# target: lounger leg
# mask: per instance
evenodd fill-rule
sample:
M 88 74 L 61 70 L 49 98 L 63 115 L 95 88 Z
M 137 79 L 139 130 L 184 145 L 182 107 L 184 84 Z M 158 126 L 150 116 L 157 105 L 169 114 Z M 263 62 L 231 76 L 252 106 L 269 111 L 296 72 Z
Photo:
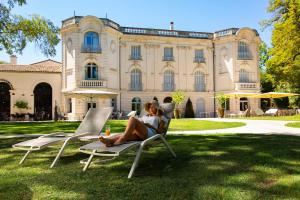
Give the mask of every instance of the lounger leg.
M 134 161 L 132 165 L 131 169 L 128 176 L 128 179 L 130 179 L 133 175 L 137 166 L 138 166 L 138 163 L 143 150 L 143 146 L 141 145 L 138 150 Z
M 160 136 L 160 137 L 165 145 L 169 150 L 174 157 L 176 158 L 176 154 L 175 153 L 171 147 L 163 136 Z
M 97 151 L 95 150 L 93 150 L 92 154 L 91 154 L 86 163 L 83 169 L 83 172 L 85 172 L 89 166 L 91 162 L 95 152 Z
M 67 139 L 62 146 L 60 150 L 55 159 L 51 165 L 50 168 L 53 168 L 61 156 L 67 143 L 68 143 L 69 139 Z
M 22 164 L 25 160 L 31 151 L 31 150 L 32 149 L 28 150 L 19 163 L 20 164 Z

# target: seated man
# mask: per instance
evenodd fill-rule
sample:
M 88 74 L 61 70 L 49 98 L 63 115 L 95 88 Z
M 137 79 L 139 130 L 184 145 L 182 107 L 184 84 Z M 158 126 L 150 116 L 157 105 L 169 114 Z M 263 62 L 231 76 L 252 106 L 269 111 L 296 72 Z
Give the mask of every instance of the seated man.
M 109 147 L 115 145 L 119 145 L 124 143 L 128 141 L 140 140 L 144 140 L 151 137 L 156 134 L 160 134 L 163 133 L 165 125 L 165 121 L 163 116 L 163 112 L 161 108 L 159 108 L 157 101 L 153 101 L 150 103 L 146 103 L 145 106 L 145 110 L 149 113 L 140 119 L 138 119 L 134 117 L 130 117 L 128 121 L 128 124 L 123 134 L 113 136 L 106 138 L 102 136 L 99 137 L 99 140 L 107 146 Z

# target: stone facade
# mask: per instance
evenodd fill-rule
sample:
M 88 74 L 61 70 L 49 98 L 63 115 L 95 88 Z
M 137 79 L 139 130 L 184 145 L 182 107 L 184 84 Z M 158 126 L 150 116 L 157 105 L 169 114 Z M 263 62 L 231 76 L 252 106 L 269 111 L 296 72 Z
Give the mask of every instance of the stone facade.
M 63 51 L 62 89 L 63 93 L 63 103 L 65 110 L 72 105 L 72 112 L 68 114 L 72 118 L 81 117 L 88 110 L 87 101 L 92 100 L 98 106 L 108 106 L 112 100 L 116 110 L 128 112 L 136 108 L 136 98 L 141 105 L 155 97 L 162 103 L 166 97 L 171 96 L 172 91 L 181 90 L 192 100 L 194 109 L 197 117 L 205 117 L 212 116 L 216 109 L 215 94 L 220 92 L 225 93 L 236 92 L 260 92 L 260 83 L 258 65 L 258 48 L 260 41 L 257 31 L 249 28 L 234 28 L 211 33 L 156 29 L 123 27 L 109 19 L 92 16 L 81 17 L 75 16 L 63 21 L 61 30 Z M 89 32 L 95 33 L 99 40 L 93 39 L 100 44 L 94 49 L 87 49 L 86 37 Z M 73 91 L 95 90 L 100 94 L 91 99 L 72 94 Z M 86 66 L 92 63 L 97 67 L 97 78 L 91 80 L 86 78 L 88 72 Z M 241 107 L 239 99 L 230 99 L 229 112 L 237 112 Z M 166 71 L 171 71 L 173 83 L 171 90 L 165 89 L 166 79 Z M 201 74 L 201 80 L 204 85 L 201 90 L 196 90 L 196 73 Z M 246 99 L 248 106 L 255 108 L 259 107 L 258 99 Z M 172 48 L 172 58 L 165 59 L 166 48 Z M 198 61 L 195 56 L 195 51 L 201 51 L 203 57 Z M 137 56 L 131 55 L 136 52 L 132 48 L 138 48 Z M 138 78 L 134 78 L 134 73 L 138 73 Z M 134 86 L 133 81 L 137 81 L 138 86 Z M 111 92 L 111 95 L 105 95 L 104 92 Z

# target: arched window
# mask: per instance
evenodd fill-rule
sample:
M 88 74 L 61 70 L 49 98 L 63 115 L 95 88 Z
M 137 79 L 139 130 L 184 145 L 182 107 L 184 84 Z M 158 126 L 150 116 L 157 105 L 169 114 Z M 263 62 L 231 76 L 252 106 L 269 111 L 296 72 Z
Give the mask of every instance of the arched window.
M 86 34 L 85 32 L 84 38 L 84 42 L 83 51 L 86 52 L 93 52 L 98 53 L 96 52 L 101 52 L 101 49 L 99 37 L 98 33 L 94 32 L 87 32 Z
M 174 86 L 174 72 L 171 70 L 166 70 L 164 73 L 164 91 L 174 91 L 175 87 Z
M 196 102 L 196 117 L 202 118 L 206 117 L 205 104 L 205 100 L 202 98 L 198 98 Z
M 201 92 L 205 91 L 205 75 L 204 73 L 200 71 L 196 71 L 194 77 L 195 81 L 194 79 L 195 83 L 195 91 L 197 91 Z
M 248 73 L 245 69 L 241 69 L 239 72 L 239 82 L 242 83 L 249 83 L 250 82 L 249 71 Z
M 238 44 L 238 59 L 243 60 L 245 60 L 252 59 L 252 55 L 248 44 L 244 42 L 240 41 Z
M 98 68 L 96 64 L 94 63 L 88 63 L 85 67 L 85 79 L 88 80 L 95 79 L 93 80 L 98 79 L 100 78 L 100 74 L 98 77 Z
M 137 111 L 137 115 L 139 115 L 141 111 L 141 102 L 140 98 L 136 97 L 135 96 L 132 100 L 132 111 Z
M 141 78 L 142 80 L 141 70 L 140 70 L 136 68 L 134 69 L 132 69 L 131 72 L 131 81 L 130 86 L 131 90 L 137 91 L 142 90 L 142 82 Z
M 172 97 L 168 96 L 169 97 L 165 97 L 163 100 L 163 103 L 172 103 L 173 100 Z

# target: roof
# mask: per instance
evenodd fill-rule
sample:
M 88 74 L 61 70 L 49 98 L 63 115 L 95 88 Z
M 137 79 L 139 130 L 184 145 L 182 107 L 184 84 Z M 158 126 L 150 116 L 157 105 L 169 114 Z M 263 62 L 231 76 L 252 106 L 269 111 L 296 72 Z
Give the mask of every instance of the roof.
M 49 59 L 47 60 L 45 60 L 27 65 L 22 65 L 4 64 L 0 64 L 0 73 L 1 71 L 10 72 L 36 72 L 55 73 L 61 73 L 62 71 L 62 63 Z

